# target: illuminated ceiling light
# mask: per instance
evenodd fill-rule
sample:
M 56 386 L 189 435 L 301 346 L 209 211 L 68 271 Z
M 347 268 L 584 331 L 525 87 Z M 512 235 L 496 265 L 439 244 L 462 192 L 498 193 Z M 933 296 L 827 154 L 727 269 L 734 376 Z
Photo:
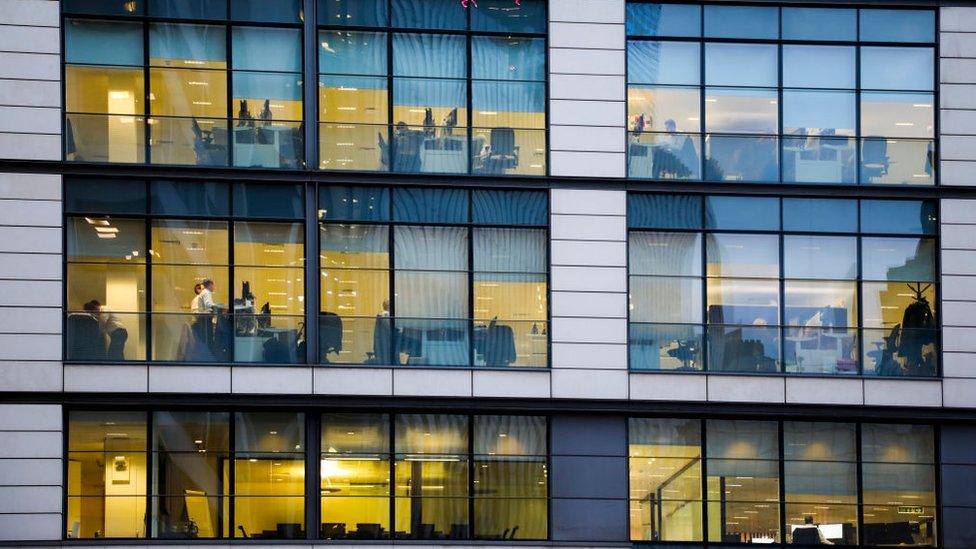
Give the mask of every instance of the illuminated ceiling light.
M 113 233 L 118 233 L 119 229 L 115 227 L 108 227 L 96 226 L 98 227 L 94 227 L 95 231 L 102 234 Z

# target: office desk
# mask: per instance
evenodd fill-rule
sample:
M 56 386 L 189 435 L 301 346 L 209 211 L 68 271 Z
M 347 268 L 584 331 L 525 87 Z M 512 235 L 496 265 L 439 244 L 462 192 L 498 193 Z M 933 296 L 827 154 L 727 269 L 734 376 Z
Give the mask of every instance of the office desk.
M 838 145 L 827 143 L 821 143 L 820 148 L 830 151 L 834 158 L 830 159 L 812 158 L 803 158 L 804 153 L 808 153 L 812 156 L 819 156 L 820 149 L 810 149 L 802 147 L 793 147 L 783 146 L 784 155 L 789 154 L 793 155 L 794 175 L 794 180 L 800 182 L 815 182 L 838 183 L 843 181 L 843 169 L 842 152 L 849 149 L 848 144 Z
M 447 136 L 445 137 L 424 139 L 420 152 L 420 171 L 427 173 L 466 173 L 468 162 L 465 143 L 466 138 L 457 136 Z
M 267 125 L 259 127 L 263 142 L 258 144 L 258 127 L 234 127 L 234 165 L 253 167 L 280 167 L 280 161 L 282 146 L 286 139 L 291 139 L 292 128 L 288 127 Z

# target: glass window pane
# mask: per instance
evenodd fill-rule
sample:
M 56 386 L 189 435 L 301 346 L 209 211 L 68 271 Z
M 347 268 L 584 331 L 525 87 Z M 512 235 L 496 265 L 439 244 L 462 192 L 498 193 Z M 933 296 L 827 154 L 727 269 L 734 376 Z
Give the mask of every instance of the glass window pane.
M 388 22 L 387 4 L 386 0 L 318 0 L 318 7 L 317 11 L 320 25 L 329 25 L 372 26 L 386 26 Z
M 681 134 L 668 131 L 661 133 L 647 133 L 638 129 L 647 122 L 651 122 L 651 117 L 644 118 L 643 112 L 629 118 L 633 123 L 629 136 L 631 141 L 628 146 L 628 177 L 640 178 L 698 180 L 701 176 L 701 134 Z M 691 123 L 698 124 L 697 104 L 696 111 L 685 119 Z M 669 118 L 664 120 L 665 129 L 677 127 L 674 119 Z M 630 90 L 632 100 L 635 96 L 640 98 L 640 94 L 633 94 L 634 90 Z M 633 102 L 629 105 L 634 108 Z
M 197 149 L 196 143 L 203 140 L 203 131 L 207 125 L 195 117 L 224 118 L 227 116 L 227 75 L 224 71 L 202 70 L 168 69 L 155 68 L 150 70 L 150 110 L 153 115 L 194 117 L 192 120 L 163 120 L 153 119 L 149 122 L 155 125 L 154 132 L 159 134 L 155 140 L 161 145 L 172 143 L 171 133 L 191 133 L 187 138 L 176 137 L 177 141 L 184 140 L 194 144 L 191 150 L 186 152 L 195 153 Z M 224 141 L 218 138 L 218 130 L 226 128 L 226 122 L 215 121 L 210 129 L 210 143 L 215 146 L 224 146 L 222 153 L 226 158 L 226 135 Z M 188 159 L 181 162 L 173 160 L 167 163 L 198 163 Z M 192 128 L 192 132 L 182 132 L 173 130 Z
M 320 228 L 320 245 L 321 267 L 326 268 L 338 269 L 363 268 L 388 269 L 389 265 L 389 229 L 385 226 L 322 224 Z
M 69 180 L 64 183 L 65 202 L 64 209 L 68 213 L 122 214 L 129 213 L 142 213 L 146 211 L 146 192 L 145 183 L 140 181 L 84 180 Z
M 520 32 L 545 33 L 547 28 L 546 5 L 545 0 L 522 0 L 516 4 L 508 0 L 482 0 L 479 4 L 475 4 L 469 8 L 471 20 L 471 30 L 502 32 Z
M 468 203 L 468 192 L 462 189 L 396 188 L 393 194 L 393 216 L 395 221 L 410 222 L 428 222 L 465 223 L 469 220 Z
M 665 324 L 641 324 L 631 321 L 629 333 L 629 351 L 630 369 L 635 370 L 680 370 L 699 371 L 703 369 L 703 336 L 704 330 L 700 324 L 691 325 Z
M 707 256 L 706 271 L 708 277 L 766 277 L 770 278 L 779 276 L 779 237 L 774 235 L 730 234 L 712 234 L 706 235 L 706 252 Z
M 866 280 L 917 281 L 935 281 L 935 242 L 929 238 L 889 238 L 867 237 L 862 239 L 862 278 Z
M 867 462 L 906 463 L 934 463 L 935 442 L 933 428 L 927 425 L 867 424 L 862 424 L 862 461 Z
M 228 226 L 227 222 L 215 221 L 153 220 L 152 225 L 152 244 L 153 262 L 157 264 L 202 265 L 226 265 L 229 261 L 228 247 L 229 249 Z
M 395 78 L 394 83 L 394 117 L 397 127 L 396 139 L 412 136 L 421 141 L 417 148 L 423 143 L 434 140 L 437 133 L 444 134 L 448 127 L 453 128 L 460 124 L 462 128 L 466 123 L 467 90 L 465 80 L 442 79 Z M 397 142 L 397 147 L 407 150 L 407 141 Z M 445 126 L 440 129 L 435 126 Z
M 937 219 L 934 202 L 927 201 L 881 200 L 862 200 L 861 205 L 861 231 L 867 233 L 916 234 L 935 234 L 937 227 Z
M 150 65 L 162 67 L 205 69 L 226 69 L 226 32 L 224 27 L 213 25 L 156 23 L 149 26 L 149 37 Z
M 219 217 L 229 215 L 229 188 L 226 184 L 211 182 L 157 181 L 152 181 L 150 191 L 150 208 L 152 213 L 160 215 L 199 216 L 214 216 Z
M 701 36 L 701 7 L 694 5 L 645 3 L 628 2 L 626 6 L 627 35 L 662 36 Z
M 738 460 L 742 459 L 757 460 L 779 460 L 778 426 L 776 422 L 766 421 L 732 420 L 706 420 L 707 445 L 706 454 L 710 459 Z
M 822 40 L 855 41 L 857 37 L 857 12 L 852 9 L 796 8 L 782 8 L 782 31 L 784 39 L 799 40 Z
M 855 425 L 848 423 L 807 422 L 789 421 L 784 423 L 784 456 L 785 460 L 854 462 L 857 458 L 856 453 Z
M 783 182 L 810 183 L 838 183 L 855 184 L 857 180 L 856 158 L 857 154 L 857 140 L 853 138 L 833 137 L 786 137 L 782 138 L 783 166 L 782 164 Z M 796 130 L 810 132 L 810 128 L 796 128 Z M 825 134 L 834 130 L 824 130 Z
M 340 123 L 319 124 L 319 157 L 321 169 L 336 170 L 359 170 L 388 171 L 390 167 L 391 148 L 389 138 L 388 125 L 358 125 L 340 122 Z M 377 99 L 382 113 L 365 113 L 367 118 L 386 117 L 387 102 L 385 98 L 369 98 L 369 100 Z M 325 109 L 328 100 L 320 95 L 320 109 Z M 345 103 L 346 108 L 358 108 Z M 366 106 L 364 110 L 372 110 L 370 106 Z M 385 86 L 386 79 L 382 79 L 382 85 Z M 322 93 L 331 93 L 326 90 Z
M 855 47 L 829 46 L 783 45 L 783 86 L 803 88 L 839 88 L 854 89 L 856 84 L 855 63 Z
M 539 416 L 513 416 L 491 415 L 489 416 L 474 416 L 474 454 L 479 455 L 518 456 L 547 456 L 546 418 Z
M 428 270 L 441 270 L 464 271 L 468 270 L 468 231 L 462 227 L 396 226 L 394 230 L 394 249 L 397 269 Z
M 702 200 L 701 196 L 685 195 L 657 194 L 628 194 L 628 222 L 631 228 L 690 229 L 702 228 Z
M 662 275 L 701 276 L 702 266 L 701 234 L 694 233 L 641 232 L 632 232 L 629 236 L 629 257 L 628 266 L 630 275 Z
M 241 453 L 302 453 L 304 446 L 304 414 L 283 412 L 248 412 L 236 414 L 235 423 L 235 451 Z
M 708 315 L 707 320 L 708 324 L 733 324 L 759 327 L 779 325 L 779 283 L 774 280 L 740 279 L 728 279 L 708 278 L 707 283 Z
M 779 180 L 778 150 L 779 146 L 778 139 L 774 137 L 754 137 L 719 135 L 707 135 L 706 140 L 705 180 L 713 181 L 774 182 Z
M 464 78 L 466 74 L 466 44 L 463 36 L 426 34 L 408 34 L 398 33 L 393 35 L 393 75 L 398 76 L 449 78 Z M 426 6 L 423 11 L 428 11 L 431 6 Z
M 532 225 L 548 225 L 548 195 L 543 192 L 521 191 L 488 191 L 474 190 L 472 198 L 472 220 L 476 224 Z
M 466 10 L 456 0 L 392 0 L 392 26 L 403 28 L 436 29 L 464 29 L 466 25 Z
M 890 42 L 933 42 L 935 37 L 935 12 L 931 10 L 895 10 L 861 9 L 860 14 L 860 40 L 865 41 Z
M 146 263 L 145 223 L 140 220 L 83 217 L 85 218 L 69 218 L 66 238 L 67 260 L 77 262 Z
M 854 92 L 791 90 L 783 92 L 783 133 L 793 135 L 828 136 L 840 135 L 853 136 L 855 132 L 856 116 L 856 97 Z
M 696 85 L 700 84 L 700 47 L 699 43 L 683 42 L 641 41 L 627 41 L 627 67 L 629 83 L 658 84 L 675 84 Z
M 779 200 L 775 198 L 736 197 L 710 196 L 706 198 L 705 216 L 707 228 L 737 230 L 778 230 L 780 226 Z
M 934 129 L 933 96 L 929 94 L 861 92 L 861 135 L 866 136 L 932 138 Z M 921 171 L 924 160 L 920 158 L 917 170 Z
M 113 451 L 144 452 L 147 447 L 147 417 L 145 412 L 95 411 L 70 411 L 68 419 L 68 451 L 73 452 L 96 452 L 100 453 Z M 69 483 L 69 494 L 81 494 L 81 487 L 76 491 L 71 488 Z
M 233 132 L 235 143 L 235 165 L 250 165 L 240 162 L 242 158 L 269 152 L 273 153 L 272 163 L 265 163 L 266 167 L 278 167 L 278 157 L 290 150 L 292 158 L 301 142 L 295 138 L 292 125 L 275 123 L 280 120 L 302 121 L 303 117 L 302 87 L 301 76 L 296 74 L 233 72 L 233 105 L 237 108 L 231 113 L 238 119 Z
M 149 16 L 194 19 L 227 19 L 227 4 L 225 0 L 152 0 L 149 4 Z
M 750 373 L 772 373 L 781 371 L 780 352 L 780 329 L 774 327 L 709 325 L 707 329 L 708 359 L 708 370 Z
M 326 31 L 319 31 L 319 73 L 378 75 L 385 75 L 387 71 L 387 33 L 375 32 L 358 32 Z
M 328 186 L 319 188 L 319 219 L 323 221 L 342 220 L 380 221 L 389 219 L 390 213 L 390 200 L 388 188 L 372 187 L 350 187 Z
M 705 108 L 706 124 L 706 132 L 776 134 L 778 130 L 778 93 L 774 90 L 706 88 Z M 746 146 L 745 142 L 739 142 L 739 147 Z
M 524 80 L 545 81 L 545 39 L 520 38 L 484 37 L 474 36 L 471 41 L 472 53 L 472 78 L 477 79 L 510 80 Z
M 443 319 L 458 319 L 469 318 L 467 273 L 439 272 L 396 271 L 395 276 L 395 313 L 398 318 Z M 444 329 L 449 330 L 464 327 L 464 333 L 451 334 L 443 341 L 432 341 L 427 344 L 445 344 L 453 348 L 458 346 L 456 336 L 467 339 L 467 323 L 449 322 L 444 323 Z M 437 331 L 441 326 L 428 322 L 415 322 L 416 331 Z M 407 334 L 403 333 L 400 337 L 405 348 L 410 349 Z M 428 339 L 423 339 L 416 344 L 422 344 Z M 416 356 L 421 356 L 420 353 L 407 353 Z M 427 334 L 421 334 L 423 338 L 427 338 Z M 466 345 L 463 353 L 467 355 Z M 403 330 L 408 329 L 405 323 Z
M 786 280 L 784 290 L 784 316 L 786 325 L 808 328 L 826 327 L 835 328 L 857 327 L 857 288 L 855 282 L 841 282 L 817 280 L 809 281 Z
M 473 229 L 473 270 L 477 271 L 501 273 L 547 273 L 546 234 L 544 229 L 498 228 L 494 229 L 477 228 Z
M 426 454 L 434 456 L 443 456 L 453 454 L 459 457 L 467 455 L 468 451 L 468 417 L 463 415 L 435 414 L 398 414 L 395 419 L 395 447 L 398 454 Z
M 933 140 L 870 137 L 861 139 L 861 157 L 860 178 L 861 184 L 934 185 L 934 166 L 936 162 Z
M 145 9 L 145 1 L 135 0 L 123 2 L 106 2 L 103 0 L 65 0 L 63 3 L 63 12 L 68 13 L 111 15 L 138 16 L 143 14 Z
M 301 267 L 304 263 L 304 228 L 302 223 L 276 223 L 238 222 L 234 225 L 234 261 L 236 265 Z
M 705 47 L 705 84 L 715 86 L 738 86 L 773 87 L 778 84 L 778 51 L 776 45 L 707 43 Z
M 857 239 L 853 237 L 841 237 L 785 235 L 783 244 L 784 250 L 784 273 L 786 278 L 856 280 L 858 276 L 857 261 Z
M 700 323 L 702 315 L 702 281 L 698 278 L 646 276 L 631 276 L 630 281 L 629 304 L 632 322 L 652 323 Z
M 221 412 L 174 412 L 162 411 L 153 413 L 154 431 L 153 452 L 199 452 L 204 449 L 209 452 L 222 453 L 229 452 L 229 414 Z
M 322 415 L 322 422 L 321 445 L 323 454 L 384 454 L 390 451 L 390 417 L 386 414 L 362 413 L 330 413 Z
M 78 20 L 66 20 L 64 37 L 65 63 L 77 63 L 103 65 L 120 65 L 143 66 L 143 26 L 138 23 Z
M 704 32 L 706 37 L 743 38 L 775 39 L 779 37 L 779 8 L 761 7 L 707 5 L 704 11 Z
M 894 346 L 894 350 L 903 356 L 913 355 L 917 358 L 931 350 L 924 347 L 936 344 L 935 333 L 937 326 L 935 320 L 937 303 L 935 299 L 935 287 L 932 283 L 862 282 L 863 322 L 866 328 L 883 328 L 889 330 L 885 335 Z M 866 342 L 865 349 L 872 349 Z
M 858 232 L 858 201 L 854 200 L 830 199 L 783 198 L 783 217 L 784 231 L 834 232 Z
M 901 90 L 933 90 L 934 81 L 934 50 L 929 48 L 879 47 L 861 47 L 861 88 L 866 89 Z
M 298 219 L 304 217 L 304 209 L 303 190 L 301 186 L 297 185 L 263 184 L 249 183 L 245 184 L 235 184 L 233 195 L 234 216 L 248 217 L 287 218 Z
M 481 81 L 474 81 L 472 85 L 471 101 L 473 110 L 472 123 L 480 127 L 534 128 L 545 129 L 545 104 L 546 92 L 544 83 Z M 459 122 L 464 125 L 464 121 Z
M 65 96 L 67 112 L 118 114 L 123 115 L 142 115 L 144 107 L 144 71 L 140 68 L 129 69 L 99 66 L 65 66 Z M 75 155 L 74 160 L 100 161 L 104 159 L 83 152 L 87 147 L 97 143 L 103 132 L 108 141 L 134 145 L 143 139 L 144 126 L 140 117 L 79 117 L 67 118 L 66 153 Z M 119 146 L 111 146 L 105 159 L 115 162 L 132 161 L 136 160 Z
M 300 72 L 302 70 L 301 33 L 298 29 L 289 29 L 234 26 L 232 33 L 232 44 L 233 70 L 254 70 Z
M 681 154 L 685 147 L 686 136 L 674 135 L 675 131 L 688 132 L 698 132 L 700 128 L 700 95 L 699 88 L 637 86 L 632 84 L 628 89 L 628 127 L 635 139 L 643 132 L 668 132 L 667 138 L 675 142 L 671 148 Z
M 231 0 L 231 18 L 238 21 L 250 21 L 268 23 L 274 22 L 283 23 L 299 23 L 302 17 L 301 2 L 297 0 L 287 0 L 271 3 L 261 0 Z

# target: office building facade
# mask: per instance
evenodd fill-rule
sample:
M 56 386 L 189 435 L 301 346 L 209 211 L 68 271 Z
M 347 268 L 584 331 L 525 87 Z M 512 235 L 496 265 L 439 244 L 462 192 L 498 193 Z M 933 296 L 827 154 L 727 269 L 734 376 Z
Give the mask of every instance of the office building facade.
M 0 0 L 0 546 L 302 545 L 498 545 L 704 549 L 746 545 L 976 547 L 976 38 L 976 7 L 963 2 L 655 2 L 615 0 Z

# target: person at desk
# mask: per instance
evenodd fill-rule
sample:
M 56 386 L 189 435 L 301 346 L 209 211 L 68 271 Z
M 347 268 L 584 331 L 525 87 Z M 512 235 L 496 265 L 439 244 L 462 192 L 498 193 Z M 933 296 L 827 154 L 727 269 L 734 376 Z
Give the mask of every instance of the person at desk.
M 195 315 L 193 323 L 193 332 L 198 343 L 205 345 L 209 345 L 212 341 L 212 330 L 210 329 L 212 324 L 212 314 L 214 310 L 213 292 L 215 288 L 214 282 L 208 278 L 198 285 L 202 288 L 191 302 L 191 312 Z
M 813 521 L 813 517 L 808 515 L 804 519 L 804 525 L 796 527 L 793 531 L 792 544 L 797 545 L 833 545 L 823 534 L 818 527 Z
M 676 122 L 672 119 L 667 119 L 664 124 L 666 133 L 658 138 L 656 154 L 654 160 L 655 178 L 661 178 L 666 174 L 680 178 L 687 177 L 696 172 L 692 167 L 698 165 L 698 158 L 693 144 L 687 135 L 677 133 Z
M 93 316 L 98 322 L 99 330 L 103 337 L 107 337 L 109 342 L 106 353 L 106 358 L 109 360 L 120 361 L 125 360 L 124 355 L 124 350 L 128 335 L 127 330 L 115 314 L 109 309 L 96 300 L 92 300 L 83 306 L 84 310 Z

